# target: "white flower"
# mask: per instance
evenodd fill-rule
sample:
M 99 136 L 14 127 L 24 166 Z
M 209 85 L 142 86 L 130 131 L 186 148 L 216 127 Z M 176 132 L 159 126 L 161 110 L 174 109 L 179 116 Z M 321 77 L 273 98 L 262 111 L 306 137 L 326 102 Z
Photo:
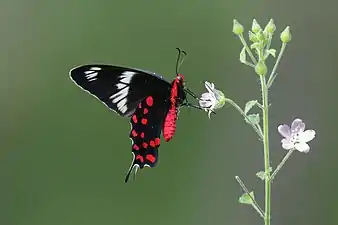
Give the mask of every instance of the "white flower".
M 210 116 L 214 109 L 222 108 L 225 104 L 225 98 L 224 94 L 220 91 L 216 89 L 214 84 L 207 81 L 205 81 L 205 86 L 208 91 L 208 92 L 202 94 L 200 100 L 199 98 L 199 103 L 200 107 L 204 109 L 207 113 L 208 111 L 208 116 L 211 120 Z
M 305 153 L 309 152 L 310 148 L 307 142 L 311 141 L 315 137 L 316 133 L 314 130 L 305 130 L 305 123 L 302 122 L 302 120 L 297 118 L 292 123 L 291 128 L 287 125 L 286 124 L 278 126 L 278 130 L 280 134 L 285 138 L 281 140 L 282 146 L 285 150 L 295 149 L 299 151 Z

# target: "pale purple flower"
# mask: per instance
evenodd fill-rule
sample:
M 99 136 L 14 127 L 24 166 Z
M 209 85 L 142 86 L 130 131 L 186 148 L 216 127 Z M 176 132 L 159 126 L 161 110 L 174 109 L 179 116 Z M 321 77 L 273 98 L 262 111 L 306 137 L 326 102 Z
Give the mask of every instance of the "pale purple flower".
M 278 130 L 280 134 L 285 138 L 281 140 L 282 146 L 282 147 L 287 150 L 294 149 L 298 150 L 298 151 L 306 153 L 310 151 L 310 146 L 306 143 L 308 142 L 315 138 L 316 132 L 313 130 L 305 130 L 305 124 L 302 120 L 297 118 L 292 122 L 291 127 L 291 128 L 287 125 L 286 124 L 278 126 Z

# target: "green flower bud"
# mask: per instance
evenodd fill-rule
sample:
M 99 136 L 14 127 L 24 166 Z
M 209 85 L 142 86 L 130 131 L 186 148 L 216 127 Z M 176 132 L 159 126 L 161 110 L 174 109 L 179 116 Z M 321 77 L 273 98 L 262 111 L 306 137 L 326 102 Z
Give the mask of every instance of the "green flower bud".
M 252 30 L 254 33 L 258 33 L 261 29 L 260 25 L 258 23 L 254 18 L 253 21 L 252 26 Z
M 235 35 L 239 35 L 243 33 L 244 29 L 244 28 L 235 18 L 233 21 L 233 30 L 232 30 Z
M 266 38 L 263 33 L 261 29 L 256 35 L 256 37 L 257 37 L 259 41 L 261 41 L 265 42 L 266 40 Z
M 260 60 L 255 67 L 255 71 L 258 75 L 263 76 L 265 76 L 267 72 L 267 68 L 264 62 L 265 61 Z
M 276 27 L 274 23 L 273 19 L 270 19 L 269 23 L 267 24 L 264 30 L 265 31 L 270 34 L 273 34 L 276 29 Z
M 281 32 L 280 38 L 283 43 L 287 43 L 287 42 L 291 41 L 292 37 L 292 35 L 291 35 L 289 26 L 288 25 L 282 33 Z
M 254 42 L 258 42 L 258 38 L 257 37 L 253 32 L 249 31 L 249 39 L 250 41 L 256 43 Z

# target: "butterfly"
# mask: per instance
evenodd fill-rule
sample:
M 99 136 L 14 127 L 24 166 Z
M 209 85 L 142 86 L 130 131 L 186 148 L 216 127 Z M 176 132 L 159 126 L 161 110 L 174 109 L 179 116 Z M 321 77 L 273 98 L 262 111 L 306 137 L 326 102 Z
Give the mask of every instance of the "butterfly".
M 134 179 L 137 170 L 146 167 L 155 167 L 158 160 L 158 150 L 161 142 L 160 137 L 162 130 L 165 142 L 169 142 L 174 136 L 180 107 L 185 106 L 200 109 L 200 106 L 194 105 L 188 102 L 187 98 L 187 94 L 198 100 L 195 94 L 184 85 L 184 76 L 178 73 L 178 68 L 183 61 L 183 58 L 179 64 L 181 56 L 186 55 L 186 53 L 177 48 L 179 53 L 176 64 L 176 78 L 170 83 L 155 73 L 139 69 L 103 64 L 94 64 L 82 65 L 71 69 L 69 73 L 72 81 L 80 88 L 96 98 L 104 104 L 111 110 L 123 117 L 130 117 L 131 129 L 129 136 L 132 141 L 132 149 L 133 159 L 124 181 L 128 182 L 131 172 L 134 171 Z

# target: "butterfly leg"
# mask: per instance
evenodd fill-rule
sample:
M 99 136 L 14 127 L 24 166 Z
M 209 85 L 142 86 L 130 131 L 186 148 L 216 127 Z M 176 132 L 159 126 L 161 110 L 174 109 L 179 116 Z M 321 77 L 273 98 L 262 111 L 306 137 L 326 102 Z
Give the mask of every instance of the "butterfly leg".
M 205 110 L 205 109 L 197 105 L 192 104 L 188 102 L 184 103 L 183 102 L 182 106 L 185 106 L 189 108 L 189 107 L 192 108 L 198 109 L 201 110 Z M 212 109 L 212 113 L 215 114 L 217 114 L 213 111 Z
M 198 100 L 200 99 L 196 96 L 197 95 L 193 93 L 189 88 L 185 88 L 185 91 L 190 95 L 197 100 Z

